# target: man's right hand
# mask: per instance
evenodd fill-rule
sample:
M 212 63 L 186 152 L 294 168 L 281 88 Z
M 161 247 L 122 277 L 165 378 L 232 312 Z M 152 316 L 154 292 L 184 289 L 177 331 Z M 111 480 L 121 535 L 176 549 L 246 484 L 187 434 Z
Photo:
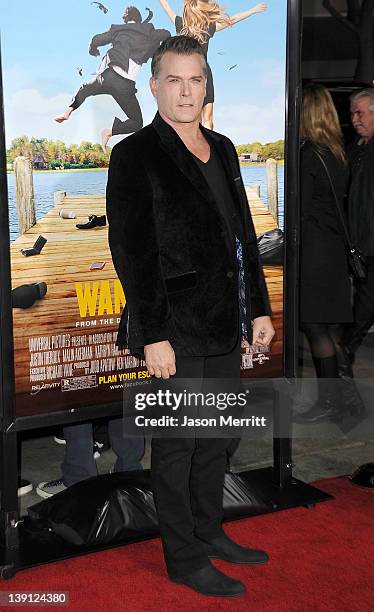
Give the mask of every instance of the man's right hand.
M 175 354 L 170 342 L 166 340 L 144 346 L 144 352 L 146 365 L 149 373 L 157 378 L 162 378 L 167 379 L 176 373 Z

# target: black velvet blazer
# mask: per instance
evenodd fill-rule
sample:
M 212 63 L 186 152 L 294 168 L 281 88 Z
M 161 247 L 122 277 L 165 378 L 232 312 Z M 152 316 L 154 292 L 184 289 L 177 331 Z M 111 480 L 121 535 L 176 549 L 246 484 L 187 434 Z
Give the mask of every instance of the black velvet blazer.
M 109 241 L 114 265 L 125 292 L 127 303 L 121 319 L 117 344 L 128 347 L 134 354 L 142 354 L 144 345 L 169 339 L 177 355 L 204 356 L 230 352 L 237 340 L 239 327 L 238 314 L 238 289 L 236 255 L 230 251 L 225 234 L 225 223 L 219 212 L 212 193 L 192 156 L 173 128 L 157 113 L 152 123 L 118 143 L 112 150 L 107 183 L 107 213 L 109 224 Z M 227 137 L 199 126 L 207 141 L 217 149 L 226 170 L 235 208 L 232 212 L 234 222 L 240 225 L 242 236 L 246 291 L 247 329 L 251 331 L 251 319 L 270 313 L 268 297 L 257 248 L 257 241 L 240 172 L 239 162 L 232 142 Z

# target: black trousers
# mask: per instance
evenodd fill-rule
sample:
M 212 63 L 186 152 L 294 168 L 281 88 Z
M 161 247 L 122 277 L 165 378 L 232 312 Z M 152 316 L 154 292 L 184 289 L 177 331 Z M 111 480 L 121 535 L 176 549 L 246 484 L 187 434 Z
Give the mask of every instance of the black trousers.
M 106 94 L 110 95 L 114 98 L 128 118 L 127 120 L 123 121 L 116 117 L 113 123 L 112 130 L 113 135 L 133 133 L 142 128 L 143 124 L 143 120 L 141 110 L 136 95 L 136 90 L 134 81 L 122 77 L 111 68 L 107 68 L 97 79 L 81 86 L 70 105 L 72 108 L 76 109 L 85 101 L 87 97 Z
M 223 486 L 227 460 L 226 449 L 231 440 L 227 438 L 152 438 L 151 478 L 167 570 L 170 576 L 182 576 L 208 565 L 209 561 L 205 553 L 201 540 L 208 541 L 221 534 Z M 229 354 L 205 357 L 176 357 L 177 378 L 216 378 L 221 379 L 220 393 L 229 380 L 230 391 L 239 386 L 240 366 L 240 340 Z
M 367 257 L 367 277 L 365 281 L 356 283 L 356 290 L 354 306 L 354 323 L 349 325 L 344 333 L 343 342 L 350 353 L 354 354 L 361 344 L 374 322 L 374 257 Z

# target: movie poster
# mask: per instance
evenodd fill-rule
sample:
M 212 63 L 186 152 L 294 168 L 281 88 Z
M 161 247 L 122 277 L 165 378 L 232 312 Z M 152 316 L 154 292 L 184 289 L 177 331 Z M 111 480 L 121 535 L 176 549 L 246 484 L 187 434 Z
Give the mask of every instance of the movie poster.
M 149 377 L 144 362 L 116 347 L 117 328 L 126 298 L 111 261 L 105 205 L 105 192 L 110 152 L 115 143 L 151 122 L 157 109 L 149 89 L 150 57 L 162 40 L 190 28 L 197 5 L 203 13 L 203 0 L 155 0 L 148 7 L 138 2 L 133 7 L 117 0 L 98 2 L 66 0 L 62 5 L 42 0 L 36 4 L 6 2 L 2 16 L 2 53 L 9 203 L 17 417 L 120 400 L 123 381 Z M 284 226 L 284 145 L 287 0 L 272 0 L 259 4 L 238 0 L 218 7 L 225 16 L 220 22 L 202 20 L 196 31 L 203 31 L 209 66 L 206 103 L 202 119 L 205 125 L 229 136 L 237 148 L 257 236 Z M 242 374 L 245 378 L 282 376 L 283 294 L 282 261 L 277 254 L 263 266 L 271 299 L 276 338 L 269 350 L 242 344 Z

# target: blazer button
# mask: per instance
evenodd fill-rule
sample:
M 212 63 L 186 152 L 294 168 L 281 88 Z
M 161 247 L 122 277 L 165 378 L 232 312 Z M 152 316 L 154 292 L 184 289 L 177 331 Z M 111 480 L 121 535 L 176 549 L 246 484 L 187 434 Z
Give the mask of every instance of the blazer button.
M 228 271 L 227 273 L 227 277 L 229 278 L 233 278 L 234 274 L 233 271 Z

